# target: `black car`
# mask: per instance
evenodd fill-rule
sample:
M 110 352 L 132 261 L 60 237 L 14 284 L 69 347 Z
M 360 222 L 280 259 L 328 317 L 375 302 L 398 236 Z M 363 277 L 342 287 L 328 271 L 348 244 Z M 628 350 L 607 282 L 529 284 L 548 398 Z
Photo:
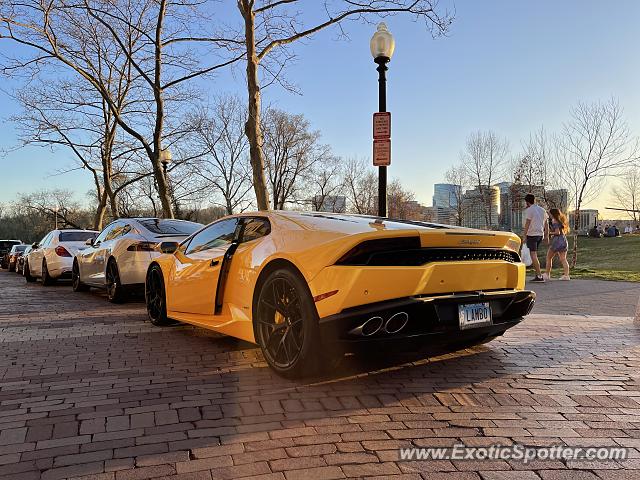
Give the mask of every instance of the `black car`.
M 16 273 L 23 274 L 24 276 L 24 265 L 27 255 L 32 249 L 32 245 L 28 245 L 27 247 L 17 259 L 16 267 L 15 269 Z
M 9 253 L 11 249 L 14 245 L 19 245 L 23 242 L 19 240 L 0 240 L 0 268 L 8 268 L 9 262 Z
M 17 271 L 18 260 L 24 253 L 26 249 L 29 245 L 25 244 L 21 244 L 19 245 L 14 245 L 10 251 L 7 255 L 8 259 L 8 271 Z

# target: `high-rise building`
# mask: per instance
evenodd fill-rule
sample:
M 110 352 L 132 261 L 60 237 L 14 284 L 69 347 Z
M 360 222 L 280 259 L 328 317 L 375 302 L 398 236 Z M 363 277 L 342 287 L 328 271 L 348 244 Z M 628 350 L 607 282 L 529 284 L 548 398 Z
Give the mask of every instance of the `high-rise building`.
M 482 186 L 471 190 L 467 190 L 464 195 L 463 200 L 464 215 L 463 220 L 463 226 L 472 228 L 485 229 L 495 229 L 499 228 L 500 207 L 500 188 L 497 186 Z
M 458 204 L 458 199 L 461 195 L 461 186 L 453 184 L 434 184 L 433 207 L 450 208 L 456 208 Z

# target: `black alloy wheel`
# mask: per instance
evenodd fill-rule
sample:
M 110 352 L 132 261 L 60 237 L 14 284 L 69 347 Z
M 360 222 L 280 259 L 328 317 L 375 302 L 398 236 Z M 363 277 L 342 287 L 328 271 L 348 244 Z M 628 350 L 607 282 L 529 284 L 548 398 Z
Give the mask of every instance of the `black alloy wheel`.
M 152 265 L 147 274 L 145 285 L 145 297 L 148 315 L 150 322 L 156 326 L 163 326 L 175 323 L 167 318 L 165 290 L 163 276 L 161 269 L 158 265 Z
M 126 291 L 121 283 L 118 268 L 114 259 L 110 259 L 107 266 L 106 272 L 106 276 L 107 298 L 110 303 L 123 303 L 126 299 Z
M 322 359 L 317 312 L 307 285 L 298 273 L 287 269 L 280 269 L 271 273 L 262 286 L 257 300 L 255 322 L 256 338 L 269 365 L 281 375 L 291 378 L 316 374 L 321 367 Z
M 81 292 L 88 291 L 89 287 L 85 284 L 81 282 L 78 263 L 74 260 L 72 268 L 72 288 L 74 292 Z
M 56 280 L 56 279 L 50 276 L 47 265 L 46 260 L 43 260 L 42 269 L 42 285 L 45 286 L 49 286 L 54 284 Z

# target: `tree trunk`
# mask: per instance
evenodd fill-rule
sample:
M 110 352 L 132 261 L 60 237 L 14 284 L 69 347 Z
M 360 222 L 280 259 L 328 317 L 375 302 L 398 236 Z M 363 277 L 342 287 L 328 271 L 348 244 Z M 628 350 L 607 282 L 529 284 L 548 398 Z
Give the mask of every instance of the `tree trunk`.
M 116 195 L 113 190 L 112 183 L 112 169 L 111 165 L 110 152 L 109 157 L 103 161 L 103 176 L 104 194 L 106 197 L 105 204 L 107 199 L 111 210 L 111 214 L 114 219 L 119 218 L 119 209 L 117 204 Z
M 578 207 L 574 212 L 575 217 L 574 220 L 574 230 L 573 241 L 572 254 L 570 264 L 571 269 L 574 269 L 577 263 L 578 255 L 578 236 L 580 220 L 580 212 Z
M 247 84 L 249 100 L 248 105 L 248 116 L 245 126 L 245 133 L 249 142 L 250 150 L 250 161 L 252 168 L 254 188 L 258 210 L 269 210 L 269 199 L 264 170 L 263 135 L 261 125 L 261 96 L 258 75 L 259 61 L 257 55 L 255 41 L 255 14 L 248 0 L 238 0 L 238 7 L 243 17 L 245 24 L 245 39 L 247 54 Z
M 105 190 L 99 196 L 99 200 L 98 204 L 94 218 L 93 226 L 94 230 L 101 231 L 103 227 L 105 214 L 106 214 L 107 200 L 108 198 Z
M 158 193 L 162 206 L 164 218 L 174 218 L 174 213 L 172 207 L 172 201 L 170 189 L 168 183 L 160 157 L 162 150 L 162 144 L 164 121 L 164 94 L 161 81 L 162 65 L 162 31 L 166 8 L 166 0 L 161 0 L 155 32 L 155 53 L 154 86 L 153 86 L 156 108 L 155 122 L 153 136 L 153 151 L 151 160 Z

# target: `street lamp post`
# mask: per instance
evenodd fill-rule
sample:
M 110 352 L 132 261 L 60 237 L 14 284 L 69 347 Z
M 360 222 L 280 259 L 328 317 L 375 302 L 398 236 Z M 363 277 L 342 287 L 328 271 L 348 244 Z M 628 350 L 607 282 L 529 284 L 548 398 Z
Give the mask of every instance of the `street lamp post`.
M 387 28 L 386 23 L 380 23 L 370 42 L 370 48 L 374 61 L 377 65 L 379 88 L 378 99 L 379 103 L 378 112 L 387 112 L 386 99 L 386 72 L 388 69 L 387 65 L 390 61 L 395 49 L 395 40 Z M 378 207 L 378 215 L 381 217 L 387 217 L 387 195 L 386 191 L 387 185 L 387 166 L 379 166 Z

